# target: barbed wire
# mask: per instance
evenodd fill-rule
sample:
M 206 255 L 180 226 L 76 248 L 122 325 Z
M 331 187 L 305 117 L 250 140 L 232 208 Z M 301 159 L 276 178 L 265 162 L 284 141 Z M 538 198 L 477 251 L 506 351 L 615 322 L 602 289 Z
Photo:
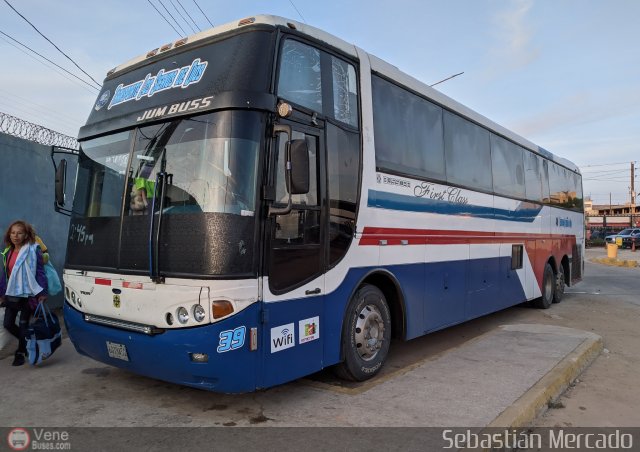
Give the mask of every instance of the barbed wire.
M 60 146 L 75 149 L 79 149 L 79 144 L 75 138 L 27 121 L 2 112 L 0 112 L 0 132 L 37 143 L 49 146 Z

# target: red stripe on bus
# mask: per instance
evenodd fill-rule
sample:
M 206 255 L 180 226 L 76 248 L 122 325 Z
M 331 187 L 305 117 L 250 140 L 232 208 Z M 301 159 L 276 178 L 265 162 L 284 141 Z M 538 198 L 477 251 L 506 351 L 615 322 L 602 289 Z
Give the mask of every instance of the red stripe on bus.
M 386 245 L 400 245 L 407 244 L 411 245 L 432 244 L 482 244 L 518 242 L 528 240 L 576 240 L 575 236 L 568 234 L 546 234 L 478 231 L 440 230 L 433 230 L 365 227 L 359 244 L 364 246 L 379 245 L 381 240 L 386 240 Z
M 475 231 L 410 229 L 392 228 L 365 227 L 359 244 L 366 246 L 379 246 L 381 240 L 385 240 L 387 245 L 422 245 L 433 244 L 437 245 L 523 243 L 539 286 L 541 289 L 544 267 L 550 256 L 555 256 L 557 262 L 564 255 L 571 255 L 577 240 L 576 235 L 566 234 L 545 234 Z
M 111 280 L 107 279 L 97 278 L 96 277 L 94 281 L 96 285 L 102 285 L 111 286 Z

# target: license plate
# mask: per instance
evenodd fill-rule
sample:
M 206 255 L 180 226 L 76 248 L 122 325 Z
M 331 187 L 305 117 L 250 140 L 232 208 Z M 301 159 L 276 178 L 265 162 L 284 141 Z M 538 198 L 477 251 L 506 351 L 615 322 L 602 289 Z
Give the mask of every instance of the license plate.
M 107 348 L 108 354 L 110 357 L 126 361 L 129 361 L 129 356 L 128 358 L 127 350 L 125 345 L 106 341 Z
M 616 237 L 616 243 L 618 246 L 622 246 L 623 240 L 621 237 Z

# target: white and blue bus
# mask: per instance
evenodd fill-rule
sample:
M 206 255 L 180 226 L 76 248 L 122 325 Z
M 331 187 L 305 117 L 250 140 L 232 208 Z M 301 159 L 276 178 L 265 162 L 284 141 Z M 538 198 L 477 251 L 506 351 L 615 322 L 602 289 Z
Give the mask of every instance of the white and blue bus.
M 245 392 L 284 383 L 331 366 L 344 378 L 361 381 L 375 375 L 386 360 L 391 338 L 410 339 L 527 301 L 543 309 L 562 299 L 565 286 L 580 281 L 583 269 L 583 198 L 579 168 L 489 120 L 355 46 L 312 27 L 274 16 L 257 16 L 208 30 L 163 46 L 110 71 L 79 139 L 81 143 L 73 204 L 65 208 L 61 185 L 57 186 L 57 206 L 72 211 L 65 267 L 65 323 L 77 351 L 98 361 L 161 380 L 221 392 Z M 59 184 L 64 180 L 65 164 L 58 168 Z

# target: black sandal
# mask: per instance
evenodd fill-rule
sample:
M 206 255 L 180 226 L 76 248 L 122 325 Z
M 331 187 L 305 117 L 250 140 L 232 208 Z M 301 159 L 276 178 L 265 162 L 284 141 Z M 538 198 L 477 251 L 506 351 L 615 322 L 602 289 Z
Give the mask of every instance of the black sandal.
M 23 353 L 18 353 L 18 351 L 15 355 L 14 360 L 12 364 L 12 366 L 22 366 L 25 362 L 25 357 Z

